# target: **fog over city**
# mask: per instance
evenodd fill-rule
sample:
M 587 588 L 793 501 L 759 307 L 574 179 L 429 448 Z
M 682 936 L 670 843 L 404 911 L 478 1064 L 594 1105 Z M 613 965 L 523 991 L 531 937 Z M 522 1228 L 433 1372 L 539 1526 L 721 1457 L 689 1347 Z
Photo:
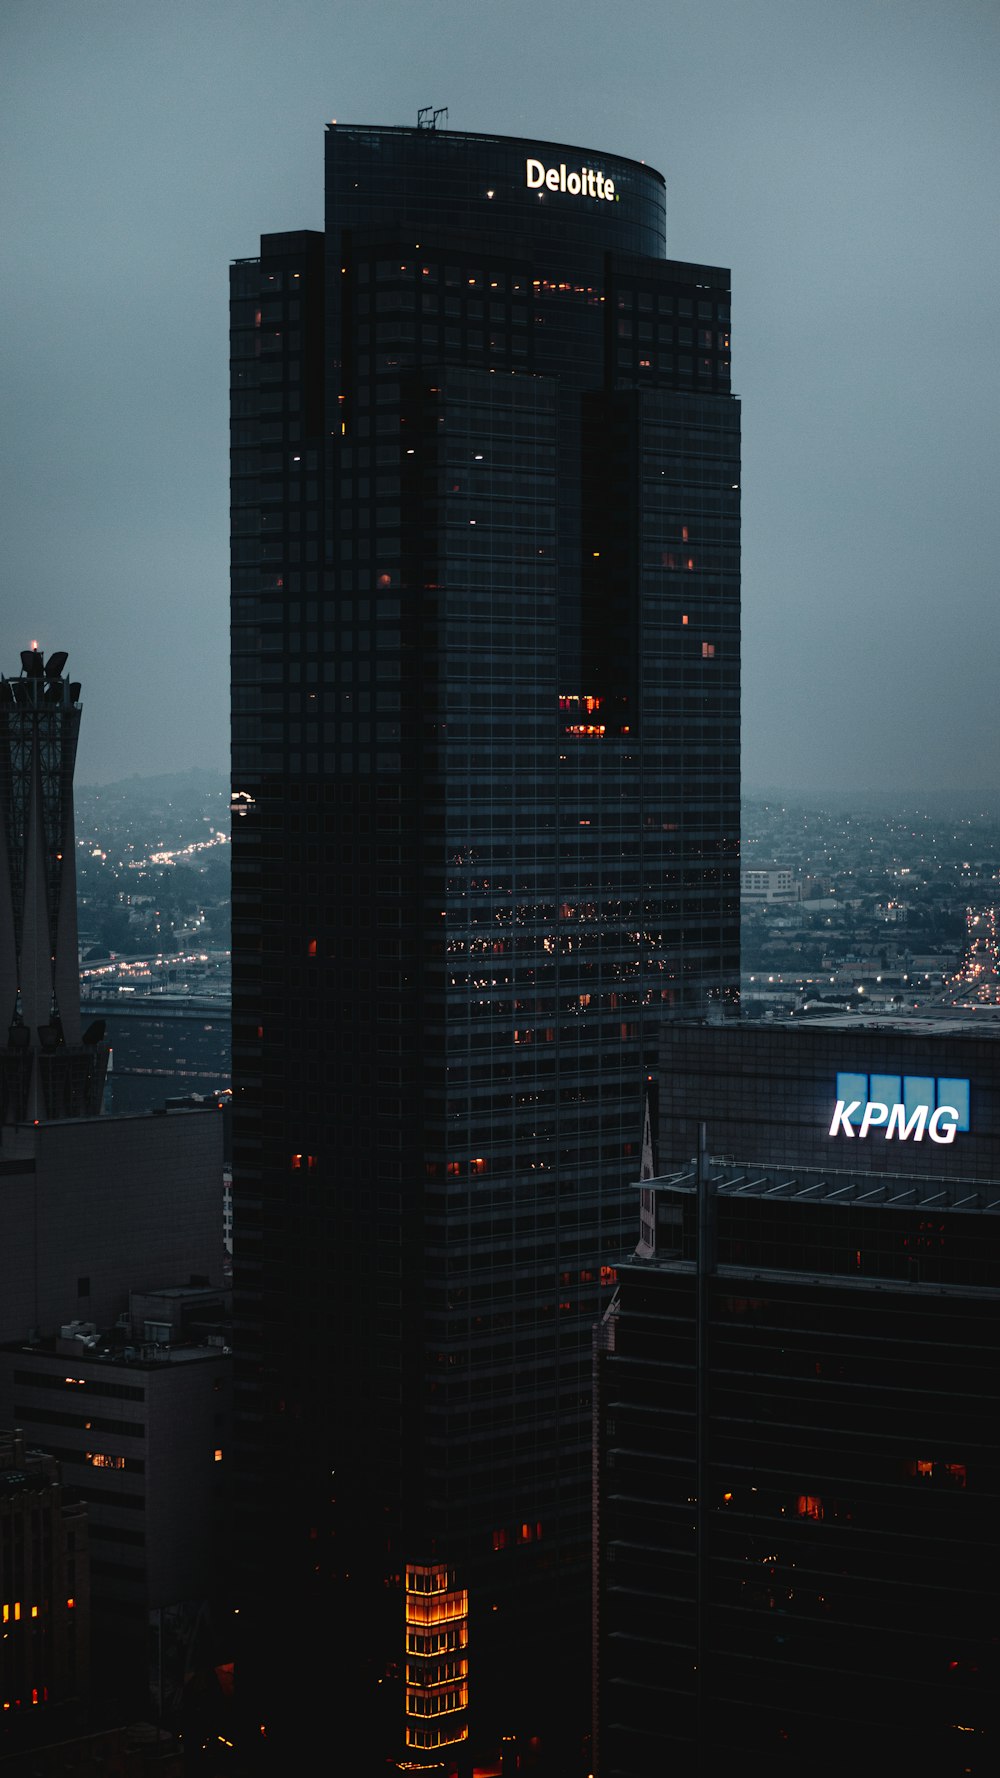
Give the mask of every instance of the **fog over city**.
M 1000 16 L 989 0 L 843 0 L 834 8 L 812 0 L 629 0 L 612 8 L 378 0 L 365 10 L 339 0 L 171 4 L 8 0 L 0 27 L 6 314 L 0 393 L 4 405 L 5 673 L 16 673 L 21 647 L 68 648 L 85 700 L 78 782 L 225 763 L 227 748 L 227 263 L 257 253 L 260 228 L 322 227 L 321 136 L 328 121 L 415 124 L 420 106 L 448 107 L 447 127 L 570 142 L 644 159 L 666 175 L 670 255 L 733 268 L 733 389 L 744 399 L 744 780 L 749 788 L 980 795 L 996 782 L 997 343 L 987 317 L 998 281 L 996 72 Z

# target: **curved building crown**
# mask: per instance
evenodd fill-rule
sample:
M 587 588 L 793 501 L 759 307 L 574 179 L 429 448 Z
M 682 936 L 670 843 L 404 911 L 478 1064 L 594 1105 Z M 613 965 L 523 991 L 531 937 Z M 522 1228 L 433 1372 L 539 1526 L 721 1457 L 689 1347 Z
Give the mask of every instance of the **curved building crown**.
M 630 158 L 549 140 L 428 129 L 330 124 L 327 131 L 327 229 L 379 226 L 380 222 L 417 230 L 478 235 L 499 252 L 509 252 L 513 238 L 536 252 L 550 246 L 612 250 L 662 258 L 665 251 L 665 182 L 660 172 Z

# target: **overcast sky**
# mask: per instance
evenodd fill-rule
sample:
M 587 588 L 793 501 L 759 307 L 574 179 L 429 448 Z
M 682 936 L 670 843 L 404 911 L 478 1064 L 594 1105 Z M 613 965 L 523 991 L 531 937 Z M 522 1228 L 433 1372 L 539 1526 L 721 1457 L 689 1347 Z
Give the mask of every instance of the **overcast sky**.
M 1000 4 L 991 0 L 356 0 L 3 0 L 0 17 L 0 139 L 4 326 L 0 330 L 2 605 L 0 672 L 16 673 L 21 647 L 66 648 L 85 701 L 78 782 L 227 763 L 227 270 L 230 259 L 256 254 L 261 231 L 321 226 L 324 123 L 415 123 L 419 106 L 448 106 L 448 127 L 559 139 L 647 160 L 667 177 L 669 255 L 733 267 L 733 386 L 744 400 L 744 781 L 747 789 L 997 792 L 1000 505 L 997 480 Z

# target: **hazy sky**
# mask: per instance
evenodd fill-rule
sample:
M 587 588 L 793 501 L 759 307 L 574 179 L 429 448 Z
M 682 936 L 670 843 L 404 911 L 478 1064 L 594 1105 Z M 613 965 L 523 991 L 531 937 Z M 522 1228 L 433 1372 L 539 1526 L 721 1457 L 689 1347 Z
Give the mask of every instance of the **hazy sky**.
M 4 325 L 0 331 L 3 571 L 0 671 L 17 672 L 21 647 L 65 648 L 85 691 L 79 782 L 227 762 L 227 266 L 256 252 L 261 231 L 321 226 L 325 122 L 415 123 L 419 106 L 449 107 L 448 127 L 559 139 L 646 159 L 667 177 L 669 254 L 733 267 L 733 385 L 744 401 L 744 780 L 747 788 L 996 790 L 998 782 L 998 385 L 1000 4 L 989 0 L 355 0 L 4 0 L 0 15 L 0 135 Z

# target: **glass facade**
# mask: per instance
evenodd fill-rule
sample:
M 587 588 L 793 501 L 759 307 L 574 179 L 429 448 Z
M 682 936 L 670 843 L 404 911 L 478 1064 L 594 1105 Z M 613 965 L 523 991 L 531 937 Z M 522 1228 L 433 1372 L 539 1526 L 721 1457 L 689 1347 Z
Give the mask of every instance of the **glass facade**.
M 591 1329 L 630 1245 L 643 1090 L 664 1016 L 734 1008 L 738 990 L 739 424 L 730 385 L 728 273 L 664 260 L 664 185 L 652 168 L 575 148 L 440 131 L 331 127 L 327 134 L 327 231 L 263 237 L 260 258 L 233 265 L 233 791 L 235 1273 L 245 1545 L 321 1589 L 364 1574 L 391 1617 L 408 1563 L 444 1560 L 470 1592 L 470 1708 L 510 1677 L 509 1647 L 559 1614 L 576 1659 L 589 1574 Z M 520 1654 L 519 1697 L 529 1711 L 532 1663 Z

